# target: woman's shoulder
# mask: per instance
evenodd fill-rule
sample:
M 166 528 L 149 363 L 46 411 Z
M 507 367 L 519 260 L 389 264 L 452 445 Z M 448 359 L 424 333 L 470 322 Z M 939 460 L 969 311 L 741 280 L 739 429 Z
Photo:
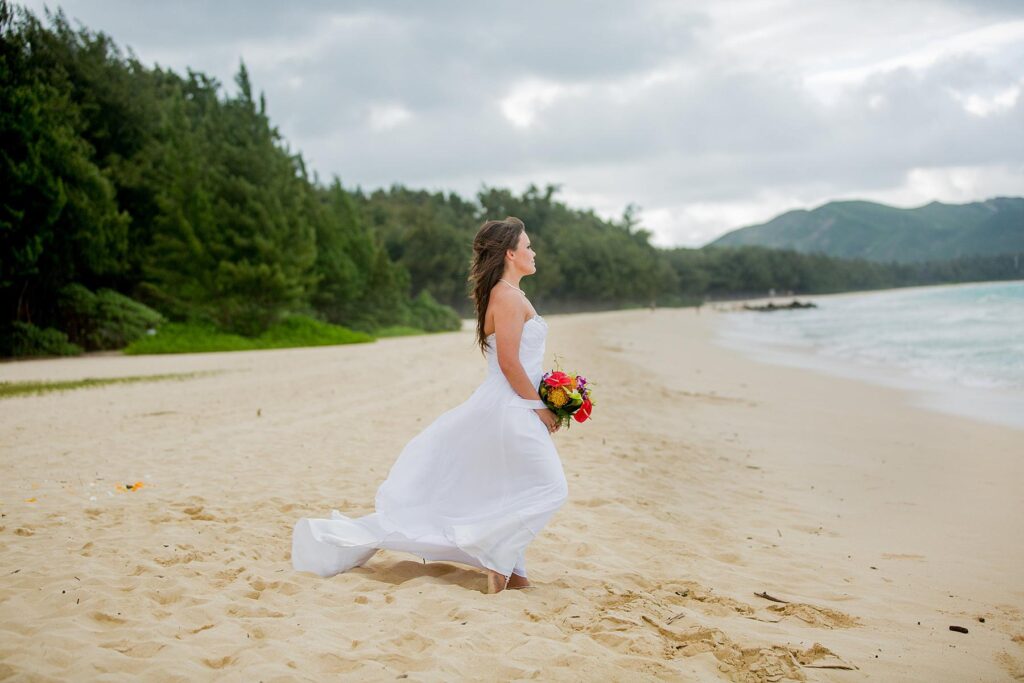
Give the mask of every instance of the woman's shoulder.
M 493 296 L 508 296 L 514 294 L 518 294 L 519 292 L 503 282 L 504 281 L 499 280 L 491 287 L 490 294 Z
M 502 289 L 492 290 L 492 296 L 488 305 L 488 312 L 491 316 L 498 314 L 511 317 L 521 315 L 525 320 L 532 311 L 532 307 L 528 301 L 520 293 L 503 286 L 504 292 Z
M 499 282 L 490 292 L 490 302 L 494 305 L 498 305 L 504 308 L 516 307 L 523 299 L 522 295 L 503 284 Z

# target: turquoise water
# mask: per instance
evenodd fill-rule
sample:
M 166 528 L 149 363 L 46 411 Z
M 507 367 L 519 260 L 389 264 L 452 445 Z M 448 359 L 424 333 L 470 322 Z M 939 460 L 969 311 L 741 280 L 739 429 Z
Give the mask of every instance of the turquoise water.
M 798 297 L 802 301 L 813 301 L 819 308 L 766 313 L 738 312 L 725 314 L 726 324 L 720 327 L 719 341 L 763 360 L 806 367 L 915 390 L 926 406 L 1024 429 L 1024 281 L 912 288 L 824 297 Z

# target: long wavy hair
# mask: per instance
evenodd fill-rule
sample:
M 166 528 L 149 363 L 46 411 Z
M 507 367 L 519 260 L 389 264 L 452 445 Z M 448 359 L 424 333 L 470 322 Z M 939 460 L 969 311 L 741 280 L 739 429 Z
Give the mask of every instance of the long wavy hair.
M 515 250 L 525 226 L 522 220 L 511 216 L 501 220 L 488 220 L 481 225 L 474 239 L 473 246 L 473 254 L 468 280 L 471 284 L 471 298 L 474 302 L 477 316 L 477 340 L 481 353 L 485 354 L 489 345 L 484 333 L 485 319 L 491 290 L 499 281 L 504 271 L 504 259 L 507 250 Z

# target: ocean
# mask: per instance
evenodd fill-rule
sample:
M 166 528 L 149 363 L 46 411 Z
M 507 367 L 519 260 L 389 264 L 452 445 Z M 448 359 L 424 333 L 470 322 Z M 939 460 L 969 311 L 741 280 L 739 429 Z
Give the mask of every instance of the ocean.
M 920 406 L 1024 430 L 1024 281 L 920 287 L 817 297 L 800 295 L 797 300 L 814 302 L 818 308 L 762 313 L 751 311 L 725 313 L 715 341 L 760 360 L 805 368 L 910 390 Z M 791 299 L 775 299 L 776 305 L 786 304 Z

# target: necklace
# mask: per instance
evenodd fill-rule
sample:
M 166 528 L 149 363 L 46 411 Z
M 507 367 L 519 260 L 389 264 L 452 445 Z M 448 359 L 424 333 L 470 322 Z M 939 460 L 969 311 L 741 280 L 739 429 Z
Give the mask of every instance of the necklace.
M 499 278 L 499 281 L 504 283 L 520 292 L 524 297 L 526 296 L 525 291 L 515 286 L 510 283 L 502 278 Z

